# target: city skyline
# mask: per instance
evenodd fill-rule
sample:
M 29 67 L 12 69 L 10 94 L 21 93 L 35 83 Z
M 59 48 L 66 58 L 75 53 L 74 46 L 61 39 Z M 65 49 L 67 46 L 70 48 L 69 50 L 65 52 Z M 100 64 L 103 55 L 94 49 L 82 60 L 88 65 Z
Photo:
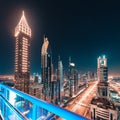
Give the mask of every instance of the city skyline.
M 14 37 L 13 30 L 21 16 L 21 11 L 24 10 L 27 17 L 29 23 L 33 30 L 31 45 L 31 73 L 36 72 L 40 72 L 41 62 L 40 51 L 42 46 L 44 33 L 49 39 L 51 44 L 51 46 L 53 57 L 53 62 L 56 68 L 58 55 L 60 55 L 63 62 L 63 67 L 66 68 L 68 64 L 68 57 L 71 56 L 73 61 L 76 63 L 76 66 L 80 72 L 96 71 L 96 65 L 97 67 L 96 60 L 99 54 L 106 54 L 108 58 L 109 70 L 114 72 L 119 73 L 120 71 L 120 63 L 119 65 L 120 55 L 116 53 L 120 50 L 119 46 L 119 36 L 120 26 L 118 22 L 120 18 L 118 17 L 119 9 L 116 13 L 117 6 L 114 10 L 114 4 L 105 2 L 104 4 L 91 2 L 89 6 L 89 2 L 78 2 L 78 6 L 76 2 L 72 3 L 74 4 L 61 1 L 61 3 L 53 3 L 48 1 L 46 2 L 39 2 L 33 3 L 35 2 L 30 1 L 28 5 L 27 2 L 21 2 L 20 1 L 18 5 L 17 2 L 4 4 L 4 1 L 0 12 L 2 16 L 0 23 L 1 28 L 0 29 L 0 39 L 1 37 L 0 52 L 1 56 L 0 63 L 0 70 L 1 68 L 0 74 L 14 73 Z M 93 6 L 97 6 L 92 8 L 92 3 L 94 3 Z M 6 10 L 4 7 L 6 4 Z M 110 7 L 113 6 L 113 8 Z M 93 11 L 96 10 L 96 12 Z

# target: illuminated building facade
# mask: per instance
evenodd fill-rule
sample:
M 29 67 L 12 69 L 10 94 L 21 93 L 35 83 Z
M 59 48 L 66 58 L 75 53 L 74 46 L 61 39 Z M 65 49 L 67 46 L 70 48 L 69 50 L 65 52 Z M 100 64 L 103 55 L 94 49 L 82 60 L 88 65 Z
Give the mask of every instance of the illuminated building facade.
M 45 37 L 44 40 L 44 42 L 42 46 L 41 55 L 41 64 L 42 78 L 43 88 L 44 100 L 47 100 L 45 101 L 51 102 L 51 85 L 52 71 L 52 55 L 49 43 L 48 38 Z
M 98 86 L 98 95 L 99 97 L 109 99 L 109 93 L 108 78 L 108 72 L 107 61 L 107 57 L 106 59 L 105 55 L 101 56 L 98 58 L 98 66 L 97 70 L 99 83 Z
M 75 68 L 75 63 L 73 63 L 71 62 L 71 58 L 69 58 L 69 71 L 68 75 L 69 83 L 69 96 L 72 97 L 77 93 L 78 87 L 78 73 L 76 69 Z
M 60 61 L 60 57 L 59 56 L 58 64 L 57 77 L 57 89 L 58 87 L 57 91 L 58 95 L 57 93 L 57 99 L 59 105 L 62 101 L 64 93 L 63 82 L 63 65 L 61 59 Z
M 15 84 L 15 88 L 26 93 L 29 93 L 29 88 L 30 72 L 30 49 L 31 33 L 31 29 L 28 24 L 24 14 L 24 11 L 22 15 L 22 16 L 18 24 L 15 29 L 15 39 L 16 37 L 15 42 L 15 77 L 14 75 L 16 83 Z
M 92 99 L 90 108 L 91 114 L 91 120 L 117 120 L 118 116 L 118 112 L 114 104 L 110 101 L 109 100 L 109 91 L 108 78 L 108 74 L 107 59 L 104 54 L 102 57 L 101 55 L 98 59 L 98 65 L 97 70 L 99 83 L 98 84 L 98 90 L 97 97 Z
M 97 65 L 98 63 L 97 68 L 97 70 L 98 80 L 102 81 L 106 81 L 107 83 L 108 76 L 107 63 L 107 57 L 106 59 L 105 55 L 101 56 L 99 56 L 97 60 Z M 103 73 L 104 71 L 105 75 Z M 104 76 L 103 77 L 103 75 L 104 75 Z

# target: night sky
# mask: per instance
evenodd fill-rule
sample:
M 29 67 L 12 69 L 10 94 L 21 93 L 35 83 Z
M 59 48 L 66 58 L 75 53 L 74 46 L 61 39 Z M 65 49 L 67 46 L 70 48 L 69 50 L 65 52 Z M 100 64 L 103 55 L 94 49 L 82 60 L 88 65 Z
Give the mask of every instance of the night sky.
M 40 73 L 41 65 L 41 47 L 43 42 L 43 38 L 44 34 L 48 37 L 52 49 L 53 59 L 53 63 L 56 69 L 57 63 L 58 55 L 60 55 L 63 62 L 64 68 L 67 68 L 68 64 L 68 57 L 71 56 L 73 61 L 80 72 L 95 71 L 97 66 L 97 58 L 99 55 L 106 54 L 108 61 L 109 73 L 120 73 L 120 2 L 116 2 L 109 0 L 77 0 L 32 0 L 34 1 L 28 0 L 19 0 L 21 1 L 15 0 L 1 0 L 0 3 L 0 74 L 14 74 L 14 47 L 15 45 L 14 30 L 20 19 L 22 14 L 22 10 L 24 10 L 28 23 L 32 30 L 31 51 L 31 73 L 36 72 Z

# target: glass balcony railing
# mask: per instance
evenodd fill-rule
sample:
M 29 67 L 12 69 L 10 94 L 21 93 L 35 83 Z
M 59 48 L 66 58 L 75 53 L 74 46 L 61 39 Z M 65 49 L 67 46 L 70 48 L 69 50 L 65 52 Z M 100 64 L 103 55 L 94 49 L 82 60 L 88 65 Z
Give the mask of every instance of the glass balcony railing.
M 74 113 L 59 107 L 36 98 L 24 93 L 17 90 L 4 85 L 0 84 L 0 114 L 3 119 L 4 117 L 4 120 L 87 120 L 87 118 L 85 118 Z

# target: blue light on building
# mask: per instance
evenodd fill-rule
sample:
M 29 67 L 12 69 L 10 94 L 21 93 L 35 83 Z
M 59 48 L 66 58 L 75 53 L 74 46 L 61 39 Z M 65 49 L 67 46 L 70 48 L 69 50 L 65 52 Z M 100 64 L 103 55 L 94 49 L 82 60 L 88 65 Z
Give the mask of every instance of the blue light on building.
M 11 117 L 11 120 L 27 120 L 25 119 L 31 120 L 29 119 L 35 120 L 43 118 L 47 120 L 50 120 L 51 118 L 51 117 L 55 120 L 57 115 L 58 116 L 66 120 L 87 120 L 87 118 L 85 118 L 74 113 L 59 107 L 55 106 L 54 105 L 41 100 L 24 93 L 17 90 L 4 85 L 0 84 L 0 105 L 0 115 L 6 120 Z M 15 105 L 10 103 L 9 99 L 9 95 L 11 91 L 12 92 L 16 94 L 16 97 L 21 98 L 19 99 L 17 100 L 17 102 L 20 101 L 19 105 L 16 107 L 15 106 Z M 17 107 L 19 106 L 22 109 L 18 108 Z M 21 99 L 21 102 L 20 100 Z

